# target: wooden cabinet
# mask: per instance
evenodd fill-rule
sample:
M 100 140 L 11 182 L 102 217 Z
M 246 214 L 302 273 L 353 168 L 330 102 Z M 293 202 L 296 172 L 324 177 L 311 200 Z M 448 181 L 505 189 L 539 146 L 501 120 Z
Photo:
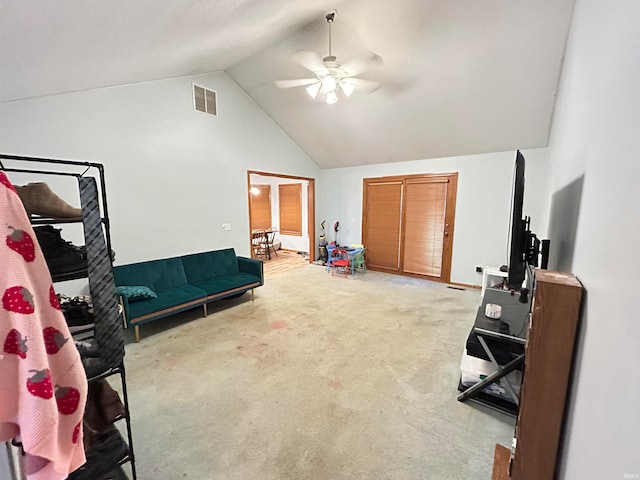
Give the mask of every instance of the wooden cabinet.
M 510 476 L 495 476 L 508 474 L 499 465 L 501 455 L 496 455 L 494 462 L 494 478 L 509 478 L 513 480 L 551 480 L 556 477 L 559 450 L 564 423 L 564 416 L 572 365 L 583 287 L 573 274 L 543 270 L 535 270 L 536 286 L 529 332 L 525 352 L 525 367 L 521 391 L 520 406 L 515 435 L 516 443 L 510 462 Z

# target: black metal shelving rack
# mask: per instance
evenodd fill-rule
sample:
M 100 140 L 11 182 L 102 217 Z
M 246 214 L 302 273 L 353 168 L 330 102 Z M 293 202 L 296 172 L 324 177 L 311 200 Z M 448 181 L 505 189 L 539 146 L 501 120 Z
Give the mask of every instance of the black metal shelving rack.
M 125 362 L 121 359 L 120 364 L 95 368 L 85 366 L 89 383 L 98 381 L 116 375 L 120 376 L 125 414 L 115 419 L 114 424 L 122 419 L 126 425 L 127 441 L 125 441 L 115 426 L 110 435 L 87 451 L 87 463 L 68 476 L 68 480 L 99 480 L 103 478 L 118 480 L 129 480 L 122 466 L 130 462 L 132 480 L 137 480 L 126 378 Z M 99 163 L 0 154 L 0 170 L 40 176 L 45 175 L 80 177 L 90 175 L 96 172 L 99 186 L 102 223 L 108 252 L 111 252 L 110 227 L 104 171 L 104 166 Z M 71 220 L 31 217 L 31 225 L 40 225 L 74 223 L 81 223 L 81 220 Z M 87 273 L 53 277 L 53 282 L 87 278 Z M 93 330 L 90 325 L 72 332 L 76 335 L 82 335 L 91 337 Z M 62 172 L 61 168 L 75 170 Z

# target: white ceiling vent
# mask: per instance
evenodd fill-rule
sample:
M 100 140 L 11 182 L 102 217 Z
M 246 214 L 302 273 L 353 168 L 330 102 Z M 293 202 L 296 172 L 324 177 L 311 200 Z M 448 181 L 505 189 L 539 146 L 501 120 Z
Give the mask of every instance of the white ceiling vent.
M 195 110 L 217 116 L 217 96 L 216 92 L 194 84 L 193 86 L 194 100 L 194 106 Z

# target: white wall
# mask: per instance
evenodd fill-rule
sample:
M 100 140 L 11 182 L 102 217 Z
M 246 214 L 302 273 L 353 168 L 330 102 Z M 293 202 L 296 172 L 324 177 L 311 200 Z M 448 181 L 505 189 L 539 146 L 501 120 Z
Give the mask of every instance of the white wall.
M 577 0 L 551 135 L 549 151 L 554 174 L 550 184 L 553 194 L 583 177 L 581 196 L 576 202 L 577 224 L 573 247 L 565 250 L 573 258 L 558 258 L 559 263 L 568 264 L 585 286 L 586 294 L 562 467 L 562 479 L 607 479 L 640 478 L 640 365 L 638 344 L 640 337 L 637 300 L 640 281 L 640 263 L 638 252 L 640 233 L 640 194 L 638 186 L 640 175 L 640 157 L 638 146 L 640 99 L 640 30 L 637 24 L 640 14 L 640 3 L 636 0 Z M 570 236 L 559 240 L 571 242 Z
M 309 252 L 308 206 L 308 188 L 309 182 L 305 180 L 301 180 L 279 177 L 251 174 L 250 178 L 252 184 L 270 185 L 271 195 L 271 204 L 272 226 L 280 229 L 279 208 L 279 192 L 278 185 L 298 183 L 302 186 L 301 190 L 302 200 L 301 206 L 302 212 L 302 236 L 285 235 L 277 233 L 275 239 L 281 241 L 281 248 L 291 250 L 298 251 Z
M 321 170 L 224 72 L 53 96 L 0 104 L 0 152 L 12 154 L 100 162 L 105 164 L 113 246 L 119 264 L 233 246 L 240 255 L 250 255 L 247 183 L 247 169 L 318 178 Z M 192 82 L 217 91 L 219 116 L 215 117 L 194 111 L 192 97 Z M 75 186 L 60 187 L 59 194 L 70 203 L 78 204 Z M 221 231 L 221 223 L 231 223 L 232 231 Z
M 363 178 L 406 174 L 458 172 L 458 183 L 452 265 L 451 281 L 468 284 L 481 284 L 481 276 L 475 272 L 475 265 L 500 265 L 508 263 L 508 246 L 515 152 L 495 153 L 335 169 L 322 171 L 322 195 L 324 202 L 318 221 L 327 220 L 327 241 L 334 240 L 333 225 L 336 220 L 340 221 L 339 244 L 361 243 Z M 545 238 L 548 219 L 549 196 L 547 190 L 547 149 L 522 150 L 526 160 L 524 214 L 532 217 L 532 228 L 541 238 Z

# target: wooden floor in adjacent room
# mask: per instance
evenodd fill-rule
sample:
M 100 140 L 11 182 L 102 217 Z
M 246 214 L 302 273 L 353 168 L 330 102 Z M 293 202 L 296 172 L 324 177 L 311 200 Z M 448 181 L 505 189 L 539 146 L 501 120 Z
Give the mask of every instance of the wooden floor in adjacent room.
M 280 273 L 304 266 L 309 264 L 308 260 L 308 256 L 289 250 L 278 250 L 277 255 L 272 252 L 271 255 L 271 259 L 264 260 L 264 271 L 265 275 L 271 275 Z

